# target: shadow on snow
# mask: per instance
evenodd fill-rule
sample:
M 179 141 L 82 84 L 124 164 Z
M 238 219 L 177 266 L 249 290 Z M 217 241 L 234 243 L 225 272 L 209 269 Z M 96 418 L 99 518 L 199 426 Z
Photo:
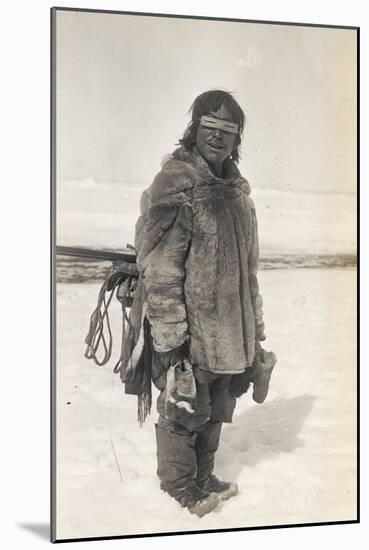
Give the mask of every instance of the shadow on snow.
M 262 460 L 276 458 L 281 453 L 292 453 L 295 449 L 304 445 L 304 441 L 298 437 L 305 420 L 312 408 L 315 399 L 314 395 L 302 395 L 291 398 L 277 398 L 260 406 L 256 405 L 243 411 L 240 415 L 236 415 L 231 425 L 224 425 L 219 453 L 218 466 L 228 466 L 232 463 L 233 474 L 238 474 L 244 466 L 253 466 Z

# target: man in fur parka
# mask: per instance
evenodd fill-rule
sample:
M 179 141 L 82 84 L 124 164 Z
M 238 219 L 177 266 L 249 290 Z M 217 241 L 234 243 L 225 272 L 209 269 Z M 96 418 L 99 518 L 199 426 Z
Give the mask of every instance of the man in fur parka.
M 243 111 L 230 93 L 213 89 L 198 96 L 191 107 L 192 119 L 177 149 L 163 161 L 161 170 L 150 187 L 144 192 L 141 202 L 141 214 L 136 227 L 137 264 L 140 276 L 130 319 L 134 327 L 126 376 L 127 381 L 142 356 L 144 346 L 150 346 L 150 376 L 160 393 L 157 405 L 159 416 L 156 428 L 158 468 L 161 488 L 191 512 L 201 516 L 215 509 L 219 502 L 235 495 L 238 489 L 236 483 L 219 480 L 213 473 L 214 456 L 219 444 L 222 422 L 231 422 L 237 397 L 253 382 L 255 400 L 261 402 L 266 396 L 271 370 L 262 372 L 255 368 L 256 353 L 262 349 L 259 342 L 265 339 L 261 297 L 257 281 L 258 249 L 257 220 L 248 182 L 241 176 L 236 164 L 239 159 L 239 147 L 245 119 Z

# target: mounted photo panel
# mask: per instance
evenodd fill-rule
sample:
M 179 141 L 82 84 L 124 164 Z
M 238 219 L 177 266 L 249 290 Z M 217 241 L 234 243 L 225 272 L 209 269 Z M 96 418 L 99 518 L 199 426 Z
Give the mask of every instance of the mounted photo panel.
M 359 28 L 353 27 L 228 19 L 61 8 L 51 9 L 52 172 L 52 426 L 51 449 L 52 489 L 51 523 L 54 542 L 358 522 L 358 433 L 357 288 L 358 68 Z

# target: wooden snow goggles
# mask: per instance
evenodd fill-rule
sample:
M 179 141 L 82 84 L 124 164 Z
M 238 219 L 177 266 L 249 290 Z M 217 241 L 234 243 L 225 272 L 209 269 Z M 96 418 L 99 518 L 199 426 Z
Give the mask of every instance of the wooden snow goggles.
M 204 115 L 200 116 L 200 125 L 207 128 L 212 129 L 218 129 L 228 133 L 237 134 L 239 133 L 239 129 L 238 124 L 225 120 L 219 119 Z

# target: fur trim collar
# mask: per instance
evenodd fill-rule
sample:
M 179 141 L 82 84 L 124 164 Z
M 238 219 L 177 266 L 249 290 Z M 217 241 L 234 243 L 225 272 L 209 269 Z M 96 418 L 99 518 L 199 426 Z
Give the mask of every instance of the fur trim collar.
M 221 178 L 214 175 L 205 159 L 201 156 L 195 145 L 191 151 L 187 151 L 183 146 L 177 149 L 171 154 L 165 156 L 162 161 L 161 166 L 164 171 L 170 170 L 177 161 L 184 163 L 195 170 L 197 176 L 196 179 L 200 184 L 208 182 L 211 180 L 215 183 L 225 183 L 240 188 L 241 191 L 247 195 L 250 195 L 251 191 L 250 185 L 246 178 L 242 177 L 235 163 L 230 159 L 226 159 L 224 162 L 224 178 Z

